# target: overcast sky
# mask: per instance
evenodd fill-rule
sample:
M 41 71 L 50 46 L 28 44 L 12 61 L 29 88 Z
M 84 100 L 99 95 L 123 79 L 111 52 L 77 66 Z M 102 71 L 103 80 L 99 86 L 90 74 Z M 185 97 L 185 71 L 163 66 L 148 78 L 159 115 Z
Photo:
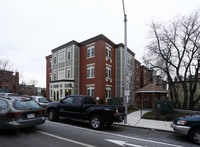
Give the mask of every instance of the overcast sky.
M 37 86 L 46 87 L 46 62 L 45 57 L 51 54 L 51 50 L 59 46 L 72 40 L 76 40 L 77 42 L 81 42 L 92 37 L 103 34 L 115 43 L 124 43 L 124 24 L 122 0 L 0 0 L 0 59 L 8 59 L 13 68 L 23 72 L 24 80 L 30 81 L 31 80 L 38 80 L 39 82 Z M 128 40 L 127 45 L 136 55 L 136 59 L 142 62 L 141 58 L 143 55 L 148 36 L 149 25 L 154 19 L 154 21 L 163 23 L 172 20 L 178 16 L 188 15 L 200 9 L 200 0 L 125 0 L 125 7 L 128 21 L 127 24 L 127 36 Z

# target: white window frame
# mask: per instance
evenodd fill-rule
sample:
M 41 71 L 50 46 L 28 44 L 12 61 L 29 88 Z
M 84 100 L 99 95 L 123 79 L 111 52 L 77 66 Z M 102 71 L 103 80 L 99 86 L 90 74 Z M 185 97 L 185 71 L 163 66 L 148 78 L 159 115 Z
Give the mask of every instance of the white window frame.
M 71 57 L 71 52 L 72 54 L 71 48 L 68 48 L 67 51 L 67 60 L 69 60 L 73 57 Z
M 91 85 L 87 85 L 87 95 L 88 95 L 94 98 L 95 94 L 95 85 L 93 84 Z
M 57 58 L 55 54 L 53 58 L 53 63 L 56 64 L 57 62 Z
M 65 51 L 63 50 L 61 51 L 59 51 L 58 54 L 58 63 L 64 62 L 65 60 Z
M 87 59 L 90 58 L 96 57 L 95 56 L 95 45 L 94 44 L 92 45 L 87 46 Z
M 52 74 L 50 72 L 49 77 L 50 83 L 52 80 Z
M 66 69 L 62 68 L 58 70 L 58 80 L 62 80 L 65 79 L 65 70 Z
M 111 97 L 112 90 L 112 86 L 108 85 L 106 85 L 106 99 L 110 99 Z
M 67 79 L 71 79 L 72 77 L 72 75 L 71 66 L 67 66 Z
M 50 64 L 49 67 L 51 70 L 52 66 L 52 59 L 50 59 L 49 64 Z
M 106 61 L 108 61 L 112 62 L 112 47 L 110 45 L 106 44 Z
M 106 81 L 108 81 L 112 82 L 112 66 L 107 64 L 106 65 Z
M 88 64 L 87 67 L 87 79 L 94 78 L 95 78 L 95 64 Z
M 54 71 L 53 77 L 53 81 L 55 81 L 57 77 L 56 71 L 55 73 Z

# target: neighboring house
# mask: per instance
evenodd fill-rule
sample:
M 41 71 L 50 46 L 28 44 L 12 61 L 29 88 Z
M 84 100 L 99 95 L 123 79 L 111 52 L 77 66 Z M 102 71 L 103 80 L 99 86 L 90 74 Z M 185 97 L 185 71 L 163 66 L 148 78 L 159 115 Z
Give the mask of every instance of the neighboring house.
M 13 73 L 15 72 L 4 70 L 0 70 L 0 92 L 4 92 L 17 93 L 19 92 L 19 73 L 17 72 Z
M 98 36 L 91 38 L 80 43 L 73 41 L 67 43 L 56 48 L 52 50 L 52 54 L 46 57 L 46 82 L 47 97 L 55 101 L 62 99 L 68 95 L 74 94 L 89 95 L 96 99 L 104 99 L 106 103 L 108 99 L 115 97 L 122 97 L 124 92 L 124 87 L 123 89 L 124 81 L 123 77 L 124 57 L 124 44 L 116 44 L 103 35 L 98 35 Z M 127 57 L 127 67 L 130 80 L 130 92 L 129 105 L 134 101 L 134 58 L 135 54 L 128 48 Z
M 37 88 L 33 85 L 20 84 L 19 89 L 19 94 L 22 95 L 29 95 L 30 96 L 37 95 Z
M 135 90 L 142 88 L 141 87 L 141 63 L 139 61 L 135 59 Z
M 136 91 L 141 88 L 141 63 L 137 60 L 135 58 L 135 66 L 134 64 L 135 70 L 135 76 L 134 81 L 135 79 L 134 83 L 135 81 L 135 91 Z M 136 103 L 136 92 L 135 94 L 135 105 Z
M 150 79 L 149 73 L 150 75 L 149 70 L 146 66 L 142 65 L 143 66 L 140 66 L 141 73 L 140 80 L 140 85 L 141 87 L 140 88 L 144 87 L 149 84 L 153 82 L 150 82 L 154 80 L 152 79 Z
M 184 102 L 184 94 L 182 86 L 180 82 L 181 81 L 176 80 L 176 77 L 174 83 L 178 93 L 179 97 L 179 101 L 182 105 Z M 196 91 L 194 95 L 194 100 L 195 100 L 200 97 L 200 78 L 199 76 L 199 81 L 197 83 Z M 200 110 L 200 102 L 199 102 L 195 104 L 194 109 Z M 189 89 L 190 82 L 191 81 L 187 81 L 187 86 Z M 187 105 L 187 109 L 189 109 L 189 100 L 188 98 Z M 190 95 L 189 91 L 188 94 Z

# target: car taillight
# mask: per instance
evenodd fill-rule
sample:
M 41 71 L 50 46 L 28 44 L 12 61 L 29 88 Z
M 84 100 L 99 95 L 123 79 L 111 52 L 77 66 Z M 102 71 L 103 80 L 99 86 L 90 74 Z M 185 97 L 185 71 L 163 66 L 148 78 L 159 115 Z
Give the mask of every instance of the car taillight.
M 8 113 L 7 112 L 6 117 L 11 118 L 15 118 L 23 115 L 23 113 Z
M 43 114 L 45 112 L 43 110 L 39 110 L 38 112 L 39 114 Z
M 115 115 L 118 114 L 118 109 L 116 109 L 114 113 Z
M 10 118 L 14 118 L 15 116 L 15 115 L 11 113 L 7 113 L 6 116 L 6 117 Z

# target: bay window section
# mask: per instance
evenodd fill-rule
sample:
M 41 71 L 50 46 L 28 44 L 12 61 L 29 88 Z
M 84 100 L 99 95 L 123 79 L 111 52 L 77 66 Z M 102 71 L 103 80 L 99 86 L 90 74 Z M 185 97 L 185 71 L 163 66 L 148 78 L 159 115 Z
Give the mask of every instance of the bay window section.
M 65 52 L 64 51 L 60 51 L 58 54 L 58 60 L 59 64 L 60 62 L 64 62 L 65 58 Z
M 65 76 L 65 72 L 64 68 L 60 68 L 62 69 L 59 69 L 58 74 L 58 80 L 66 79 L 65 78 L 64 74 Z

